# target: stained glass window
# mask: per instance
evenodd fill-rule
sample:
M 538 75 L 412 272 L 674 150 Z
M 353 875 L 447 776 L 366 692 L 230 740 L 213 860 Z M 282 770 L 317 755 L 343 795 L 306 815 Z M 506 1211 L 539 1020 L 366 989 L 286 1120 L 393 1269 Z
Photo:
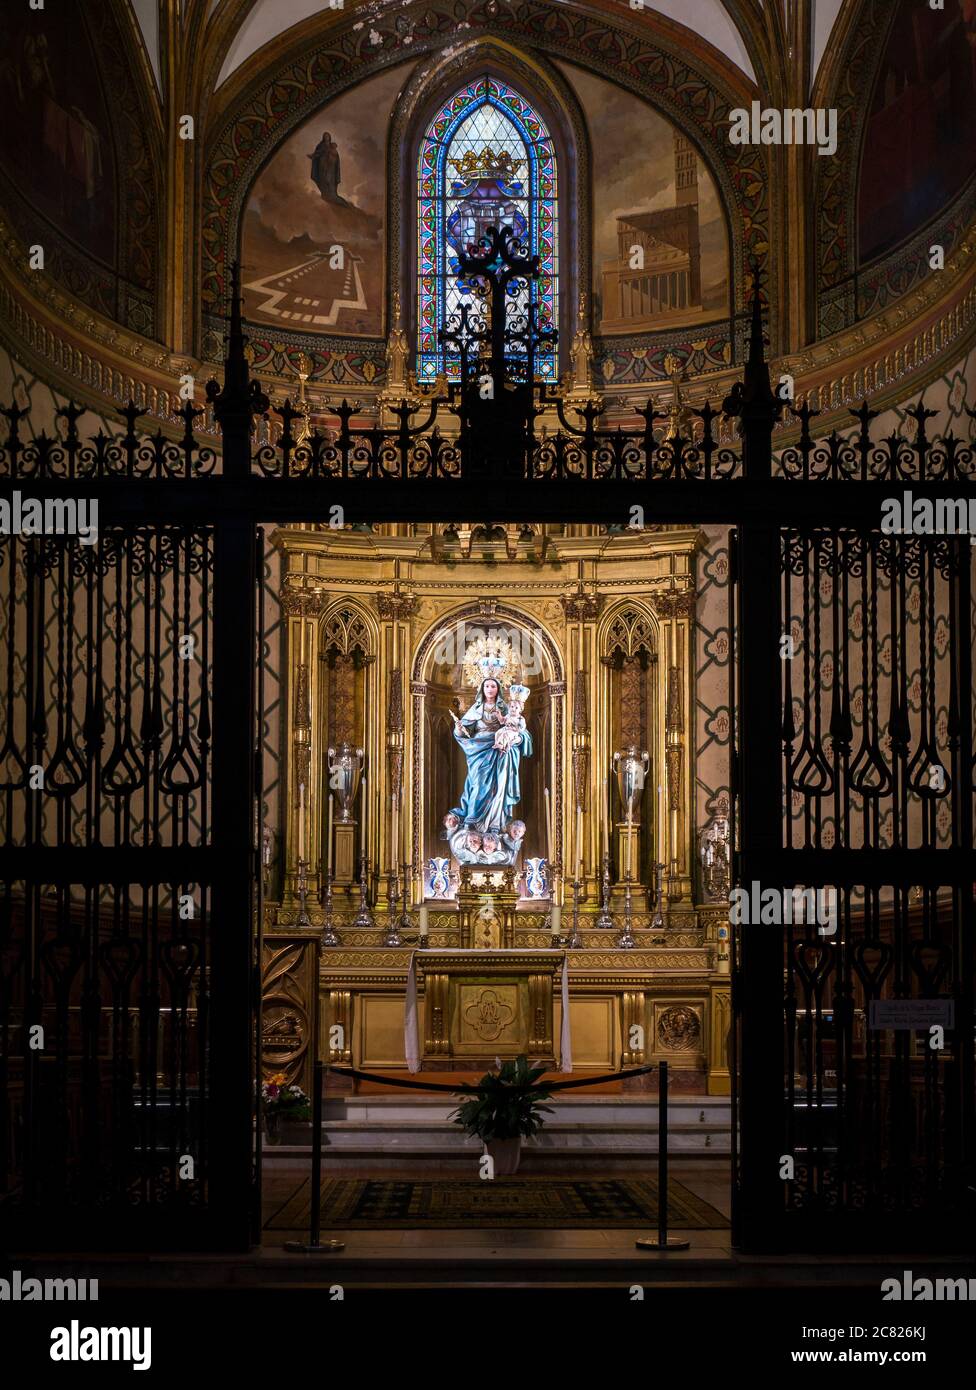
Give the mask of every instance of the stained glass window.
M 484 77 L 463 88 L 443 106 L 430 123 L 420 147 L 418 173 L 418 380 L 430 383 L 441 370 L 454 380 L 458 375 L 458 358 L 438 345 L 438 333 L 466 301 L 477 309 L 471 286 L 458 277 L 458 252 L 474 249 L 489 224 L 512 226 L 527 256 L 539 255 L 542 277 L 515 296 L 514 313 L 524 312 L 527 302 L 534 303 L 540 328 L 555 327 L 557 297 L 557 176 L 553 143 L 543 122 L 526 101 L 502 80 Z M 555 381 L 557 370 L 556 352 L 546 345 L 536 356 L 536 376 Z

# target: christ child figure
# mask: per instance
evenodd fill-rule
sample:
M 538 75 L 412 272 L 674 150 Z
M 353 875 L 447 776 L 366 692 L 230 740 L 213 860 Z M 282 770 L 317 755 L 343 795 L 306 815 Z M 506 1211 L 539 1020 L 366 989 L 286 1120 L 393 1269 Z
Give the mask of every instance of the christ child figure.
M 526 722 L 523 715 L 524 703 L 530 691 L 523 685 L 513 684 L 509 689 L 508 712 L 494 740 L 494 748 L 503 751 L 508 751 L 517 743 L 526 727 Z

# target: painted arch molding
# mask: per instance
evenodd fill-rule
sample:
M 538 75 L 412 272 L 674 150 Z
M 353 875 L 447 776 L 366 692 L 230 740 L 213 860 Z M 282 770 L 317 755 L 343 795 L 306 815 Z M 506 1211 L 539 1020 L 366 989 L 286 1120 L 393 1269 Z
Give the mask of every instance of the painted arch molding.
M 226 17 L 232 35 L 214 86 L 219 89 L 242 65 L 291 28 L 330 8 L 328 0 L 207 0 L 207 20 Z M 738 67 L 747 78 L 756 82 L 755 66 L 750 55 L 747 21 L 762 23 L 762 0 L 642 0 L 643 7 L 693 31 Z M 811 86 L 814 82 L 845 0 L 810 0 Z M 160 31 L 157 0 L 128 0 L 139 24 L 152 70 L 160 86 Z M 346 0 L 350 9 L 357 5 L 358 0 Z M 377 13 L 375 2 L 368 11 Z

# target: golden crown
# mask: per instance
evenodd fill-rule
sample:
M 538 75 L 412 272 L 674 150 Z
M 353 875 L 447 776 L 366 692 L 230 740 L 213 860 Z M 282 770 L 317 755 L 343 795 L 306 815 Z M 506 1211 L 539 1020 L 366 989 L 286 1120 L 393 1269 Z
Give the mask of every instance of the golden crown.
M 501 688 L 508 685 L 521 676 L 521 662 L 509 639 L 490 635 L 482 635 L 467 644 L 463 666 L 463 675 L 466 684 L 477 687 L 488 677 L 495 679 Z
M 454 159 L 450 161 L 462 181 L 468 182 L 480 176 L 498 177 L 509 183 L 513 180 L 526 162 L 520 159 L 514 160 L 510 152 L 506 150 L 494 151 L 486 145 L 479 151 L 467 150 L 461 159 Z

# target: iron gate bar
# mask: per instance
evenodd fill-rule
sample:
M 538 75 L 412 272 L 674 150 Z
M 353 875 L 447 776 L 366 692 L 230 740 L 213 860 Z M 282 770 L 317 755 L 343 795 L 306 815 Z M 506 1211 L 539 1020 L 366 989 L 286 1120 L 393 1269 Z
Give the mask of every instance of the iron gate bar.
M 241 482 L 216 478 L 200 482 L 154 480 L 133 486 L 132 493 L 118 482 L 84 484 L 0 479 L 0 496 L 9 497 L 15 489 L 38 499 L 76 497 L 98 500 L 100 528 L 157 522 L 162 515 L 174 526 L 210 524 L 215 516 L 257 524 L 286 525 L 329 515 L 330 507 L 341 506 L 348 522 L 447 521 L 470 515 L 486 522 L 525 520 L 557 522 L 582 516 L 599 524 L 626 524 L 630 506 L 639 502 L 656 521 L 736 525 L 765 515 L 773 526 L 804 528 L 878 529 L 883 499 L 907 489 L 917 498 L 976 501 L 976 484 L 853 484 L 740 479 L 725 486 L 685 482 L 613 484 L 563 482 L 551 488 L 539 483 L 507 481 L 504 490 L 486 500 L 484 489 L 462 483 L 439 486 L 394 481 L 370 489 L 353 483 L 247 478 Z
M 207 387 L 223 436 L 220 475 L 211 443 L 193 438 L 194 406 L 184 411 L 185 437 L 172 452 L 135 434 L 139 411 L 127 406 L 123 463 L 144 457 L 164 476 L 144 477 L 126 467 L 97 478 L 32 476 L 29 445 L 0 445 L 0 495 L 97 499 L 101 532 L 194 525 L 210 528 L 214 545 L 212 680 L 212 841 L 208 847 L 43 846 L 36 797 L 29 804 L 27 847 L 0 847 L 0 881 L 25 883 L 26 942 L 33 1017 L 41 1007 L 42 887 L 67 885 L 85 885 L 89 937 L 98 926 L 95 889 L 145 884 L 141 926 L 157 930 L 160 892 L 189 881 L 209 889 L 206 999 L 210 1086 L 202 1112 L 209 1146 L 207 1204 L 194 1216 L 119 1203 L 108 1212 L 47 1210 L 51 1243 L 166 1244 L 242 1250 L 250 1242 L 254 1209 L 255 1013 L 259 1005 L 253 916 L 260 903 L 260 863 L 254 828 L 260 745 L 256 695 L 259 557 L 255 526 L 311 520 L 340 504 L 348 521 L 449 521 L 466 514 L 487 520 L 625 522 L 631 505 L 639 500 L 655 521 L 729 525 L 734 676 L 731 784 L 738 817 L 733 864 L 736 883 L 833 884 L 844 897 L 844 939 L 855 927 L 847 889 L 866 887 L 865 922 L 880 920 L 882 889 L 893 889 L 892 941 L 900 953 L 902 988 L 910 980 L 907 890 L 922 886 L 924 941 L 937 941 L 937 889 L 952 891 L 953 983 L 963 1021 L 950 1063 L 945 1142 L 930 1119 L 925 1143 L 952 1144 L 971 1175 L 974 1155 L 973 1057 L 966 1029 L 973 1010 L 973 751 L 970 551 L 964 540 L 951 585 L 953 812 L 954 848 L 935 848 L 928 815 L 925 846 L 893 850 L 797 847 L 783 845 L 782 681 L 781 536 L 790 527 L 807 537 L 877 533 L 882 498 L 909 488 L 916 497 L 971 500 L 976 494 L 972 446 L 955 439 L 939 451 L 925 437 L 925 407 L 911 409 L 919 430 L 915 444 L 897 439 L 871 444 L 869 409 L 851 413 L 861 426 L 856 443 L 811 438 L 809 410 L 799 406 L 800 440 L 782 454 L 783 475 L 773 477 L 773 426 L 783 406 L 772 392 L 764 354 L 759 286 L 754 284 L 748 363 L 724 408 L 740 422 L 742 476 L 695 477 L 695 445 L 681 440 L 671 456 L 653 439 L 656 477 L 623 477 L 628 438 L 646 444 L 659 414 L 649 404 L 643 433 L 595 431 L 595 411 L 563 440 L 560 469 L 579 447 L 591 471 L 595 450 L 606 449 L 615 477 L 514 477 L 534 403 L 506 421 L 511 452 L 493 450 L 506 485 L 487 494 L 483 478 L 352 478 L 263 476 L 256 472 L 252 424 L 269 404 L 247 370 L 236 275 L 223 388 Z M 819 1209 L 786 1208 L 776 1160 L 799 1123 L 786 1098 L 795 1094 L 796 1034 L 783 1034 L 800 1020 L 807 1067 L 806 1118 L 832 1109 L 825 1087 L 823 1024 L 837 1027 L 843 1076 L 853 995 L 840 995 L 827 1007 L 819 978 L 797 976 L 791 951 L 804 945 L 792 932 L 764 926 L 733 933 L 734 1104 L 741 1127 L 735 1141 L 734 1217 L 737 1242 L 752 1251 L 841 1238 Z M 26 618 L 7 637 L 26 632 L 27 708 L 33 711 L 44 660 L 43 577 L 38 573 L 26 596 Z M 903 1100 L 911 1077 L 908 1050 L 899 1043 L 894 1057 L 896 1149 L 910 1135 Z M 806 1144 L 808 1196 L 823 1197 L 818 1184 L 829 1169 L 822 1129 Z M 931 1244 L 935 1205 L 910 1230 L 913 1212 L 899 1207 L 896 1240 Z M 847 1207 L 841 1213 L 853 1239 L 883 1239 L 884 1232 Z M 348 431 L 348 406 L 339 445 L 346 463 L 355 438 L 383 447 L 384 431 Z M 853 1120 L 841 1106 L 837 1145 L 840 1165 L 851 1164 Z M 155 1042 L 142 1048 L 152 1074 L 145 1096 L 156 1125 Z M 965 1229 L 960 1213 L 939 1224 L 938 1238 L 949 1241 Z M 28 1093 L 40 1097 L 37 1059 L 26 1055 Z M 75 457 L 79 407 L 62 409 Z M 404 405 L 393 447 L 416 435 Z M 926 1101 L 939 1100 L 936 1073 L 925 1058 Z M 91 1107 L 94 1074 L 89 1046 L 84 1094 Z M 61 600 L 71 604 L 75 593 L 59 570 Z M 872 1085 L 881 1063 L 877 1046 L 867 1061 Z M 95 444 L 99 461 L 109 458 L 113 445 L 103 437 Z M 863 476 L 880 449 L 882 476 Z M 184 1075 L 174 1034 L 172 1076 Z M 27 1107 L 30 1125 L 40 1124 L 40 1104 Z M 4 412 L 14 434 L 23 411 Z M 297 412 L 284 409 L 286 442 Z M 903 609 L 906 576 L 893 579 Z M 941 472 L 939 481 L 916 482 L 927 470 Z M 50 461 L 56 448 L 47 440 L 40 454 Z M 710 431 L 711 406 L 698 413 Z M 803 694 L 816 699 L 816 681 Z
M 851 883 L 910 887 L 927 880 L 941 882 L 960 879 L 976 871 L 976 854 L 961 847 L 930 848 L 910 847 L 898 850 L 845 848 L 831 849 L 795 848 L 787 851 L 779 845 L 770 850 L 740 849 L 741 878 L 745 883 L 768 875 L 771 856 L 788 854 L 791 877 L 777 880 L 783 886 L 843 880 Z M 120 867 L 117 848 L 99 845 L 89 850 L 79 846 L 16 846 L 0 845 L 0 879 L 29 877 L 41 880 L 51 871 L 51 855 L 57 853 L 56 879 L 79 884 L 147 883 L 185 880 L 209 884 L 216 881 L 220 863 L 217 847 L 134 847 L 125 851 L 125 868 Z

